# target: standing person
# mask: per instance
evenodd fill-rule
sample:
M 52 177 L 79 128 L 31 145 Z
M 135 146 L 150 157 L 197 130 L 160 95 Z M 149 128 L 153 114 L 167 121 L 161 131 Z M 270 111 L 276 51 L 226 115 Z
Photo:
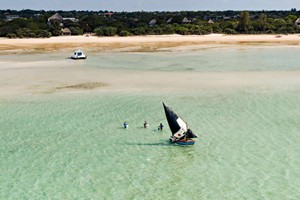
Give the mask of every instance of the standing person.
M 158 130 L 163 130 L 163 126 L 164 127 L 162 123 L 160 123 L 159 127 L 158 125 Z
M 149 125 L 146 120 L 144 123 L 144 128 L 148 128 L 149 126 Z
M 125 123 L 123 125 L 125 129 L 129 127 L 128 126 L 127 122 L 123 122 Z

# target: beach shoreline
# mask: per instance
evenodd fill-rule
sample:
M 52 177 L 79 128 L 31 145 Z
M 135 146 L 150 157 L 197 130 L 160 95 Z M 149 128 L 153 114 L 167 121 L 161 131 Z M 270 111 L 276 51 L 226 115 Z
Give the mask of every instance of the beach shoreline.
M 0 38 L 0 54 L 31 53 L 49 52 L 63 50 L 75 49 L 79 48 L 89 50 L 103 52 L 113 52 L 117 51 L 134 52 L 151 52 L 165 50 L 166 48 L 169 50 L 180 47 L 206 45 L 283 45 L 300 45 L 300 34 L 280 35 L 235 35 L 213 34 L 207 35 L 189 35 L 185 36 L 181 35 L 154 35 L 140 36 L 118 37 L 77 36 L 62 36 L 47 38 L 12 39 Z

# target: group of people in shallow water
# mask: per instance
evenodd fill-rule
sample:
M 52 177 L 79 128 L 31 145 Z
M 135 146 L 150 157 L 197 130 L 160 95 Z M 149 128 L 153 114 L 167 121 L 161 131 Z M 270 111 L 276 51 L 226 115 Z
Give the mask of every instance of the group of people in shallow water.
M 164 127 L 162 123 L 160 123 L 158 127 L 158 130 L 163 130 L 163 126 Z M 149 126 L 148 122 L 146 120 L 144 123 L 144 128 L 148 128 Z
M 160 123 L 158 127 L 158 130 L 163 130 L 163 126 L 164 127 L 162 123 Z M 144 128 L 148 128 L 149 126 L 148 122 L 146 120 L 144 123 Z M 125 121 L 123 125 L 125 129 L 128 128 L 128 123 L 126 122 Z

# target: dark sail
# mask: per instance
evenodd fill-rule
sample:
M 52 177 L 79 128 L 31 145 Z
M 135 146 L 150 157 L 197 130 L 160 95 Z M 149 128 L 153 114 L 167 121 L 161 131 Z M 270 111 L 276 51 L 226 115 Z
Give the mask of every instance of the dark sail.
M 171 110 L 172 109 L 168 107 L 163 103 L 164 108 L 167 120 L 172 133 L 172 135 L 173 135 L 178 132 L 181 128 L 179 124 L 177 122 L 178 116 Z
M 172 133 L 172 137 L 177 139 L 178 140 L 184 139 L 197 138 L 197 135 L 192 132 L 188 127 L 187 123 L 180 118 L 177 114 L 175 114 L 171 108 L 167 106 L 163 103 L 164 109 L 168 123 Z
M 195 141 L 190 138 L 197 138 L 197 135 L 192 132 L 188 127 L 187 123 L 176 114 L 175 114 L 171 108 L 167 106 L 163 103 L 163 105 L 165 113 L 172 135 L 169 140 L 171 141 L 169 142 L 175 143 L 181 145 L 194 145 Z
M 193 133 L 189 128 L 186 134 L 187 138 L 197 138 L 197 135 Z

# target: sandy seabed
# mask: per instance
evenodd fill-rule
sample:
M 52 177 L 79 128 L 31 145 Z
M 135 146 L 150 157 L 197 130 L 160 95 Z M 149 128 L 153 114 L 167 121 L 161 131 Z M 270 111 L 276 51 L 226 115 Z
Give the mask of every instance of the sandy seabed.
M 130 91 L 139 92 L 170 91 L 190 88 L 202 90 L 218 89 L 222 90 L 228 88 L 244 87 L 265 84 L 274 85 L 279 79 L 286 82 L 299 82 L 300 71 L 286 72 L 246 72 L 222 73 L 216 72 L 212 73 L 172 72 L 172 78 L 167 78 L 166 72 L 144 71 L 135 72 L 105 69 L 95 69 L 79 68 L 75 66 L 68 66 L 65 60 L 55 62 L 55 64 L 45 61 L 30 62 L 26 63 L 15 62 L 13 58 L 21 54 L 26 54 L 62 51 L 72 51 L 76 48 L 88 49 L 91 51 L 112 53 L 117 52 L 139 52 L 174 51 L 178 50 L 187 51 L 199 46 L 204 47 L 211 45 L 246 45 L 255 46 L 259 45 L 282 46 L 291 45 L 296 46 L 300 45 L 300 34 L 288 35 L 233 35 L 211 34 L 212 35 L 196 36 L 167 35 L 153 36 L 113 37 L 77 36 L 68 36 L 54 37 L 43 39 L 12 39 L 0 38 L 0 47 L 2 58 L 8 57 L 8 59 L 0 60 L 0 97 L 52 93 L 71 91 L 76 91 L 99 90 L 109 92 L 126 92 Z M 175 87 L 177 79 L 189 80 L 182 83 L 180 87 Z

